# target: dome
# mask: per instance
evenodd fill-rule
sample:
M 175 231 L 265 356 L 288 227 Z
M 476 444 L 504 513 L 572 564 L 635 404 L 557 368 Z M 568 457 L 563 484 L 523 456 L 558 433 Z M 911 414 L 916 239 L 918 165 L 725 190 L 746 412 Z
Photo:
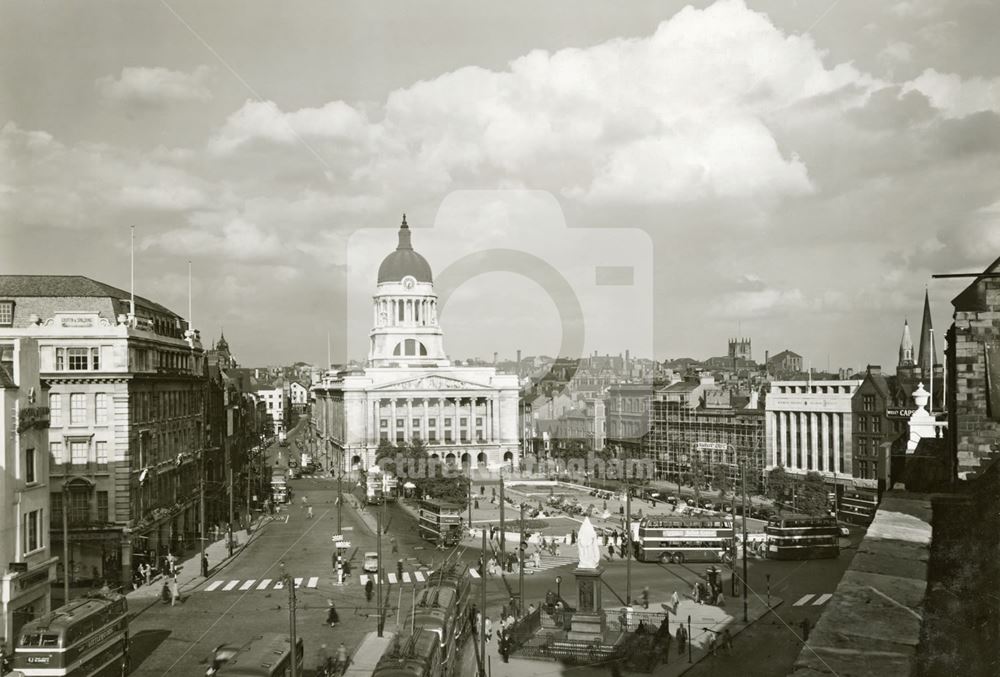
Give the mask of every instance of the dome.
M 432 274 L 430 266 L 424 257 L 412 249 L 411 234 L 404 214 L 399 233 L 398 247 L 382 261 L 378 273 L 378 283 L 389 282 L 398 282 L 407 276 L 411 276 L 420 282 L 433 283 Z

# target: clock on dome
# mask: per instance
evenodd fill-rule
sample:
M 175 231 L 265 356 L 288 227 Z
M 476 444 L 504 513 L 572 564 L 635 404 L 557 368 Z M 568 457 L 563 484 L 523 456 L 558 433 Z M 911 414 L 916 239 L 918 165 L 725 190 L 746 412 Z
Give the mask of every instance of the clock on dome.
M 410 275 L 406 275 L 402 280 L 402 284 L 406 290 L 413 289 L 416 283 L 416 279 Z

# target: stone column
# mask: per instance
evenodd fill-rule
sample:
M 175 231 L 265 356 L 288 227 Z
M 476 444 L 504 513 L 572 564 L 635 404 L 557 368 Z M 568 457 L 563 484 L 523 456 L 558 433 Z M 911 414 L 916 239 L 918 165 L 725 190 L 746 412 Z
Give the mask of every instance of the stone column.
M 405 425 L 406 435 L 406 440 L 411 443 L 413 439 L 412 418 L 412 398 L 408 397 L 406 400 L 406 415 L 407 417 Z
M 840 473 L 840 460 L 841 456 L 840 449 L 840 444 L 843 422 L 843 415 L 838 413 L 833 415 L 833 449 L 834 467 L 830 470 L 834 470 Z
M 798 464 L 797 460 L 798 456 L 796 452 L 800 444 L 800 441 L 798 433 L 798 425 L 797 417 L 794 412 L 789 412 L 789 429 L 792 448 L 789 449 L 790 455 L 790 461 L 788 465 L 791 468 L 798 468 Z
M 819 449 L 818 442 L 819 422 L 820 414 L 816 413 L 808 413 L 811 423 L 810 428 L 811 448 L 812 470 L 819 470 Z
M 389 443 L 396 444 L 396 437 L 397 425 L 396 421 L 397 417 L 397 404 L 396 399 L 394 396 L 390 401 L 391 420 L 389 421 L 388 430 Z
M 820 414 L 821 420 L 821 439 L 819 456 L 820 462 L 820 470 L 831 471 L 834 469 L 829 466 L 829 421 L 830 413 L 825 413 Z
M 778 466 L 778 459 L 779 451 L 777 441 L 777 421 L 778 417 L 775 412 L 766 412 L 766 430 L 768 434 L 768 438 L 770 453 L 770 465 L 774 466 Z

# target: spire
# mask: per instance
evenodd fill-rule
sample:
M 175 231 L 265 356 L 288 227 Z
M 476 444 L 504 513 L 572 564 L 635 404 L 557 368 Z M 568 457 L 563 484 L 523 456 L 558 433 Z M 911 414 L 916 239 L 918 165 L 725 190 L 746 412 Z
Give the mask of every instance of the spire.
M 914 349 L 910 331 L 908 324 L 908 320 L 904 320 L 904 326 L 901 341 L 899 348 L 899 356 L 898 367 L 912 367 L 914 364 Z
M 412 250 L 411 235 L 407 222 L 405 213 L 404 212 L 399 232 L 399 236 L 397 250 Z
M 931 341 L 932 323 L 928 292 L 925 288 L 925 299 L 919 345 L 919 352 L 917 356 L 917 365 L 922 369 L 924 374 L 928 374 L 934 365 L 939 363 L 936 354 L 931 355 L 932 347 Z

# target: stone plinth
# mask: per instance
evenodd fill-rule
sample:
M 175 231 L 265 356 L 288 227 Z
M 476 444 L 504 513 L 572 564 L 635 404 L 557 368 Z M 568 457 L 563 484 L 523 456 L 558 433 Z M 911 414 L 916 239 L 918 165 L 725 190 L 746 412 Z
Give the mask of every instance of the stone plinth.
M 605 620 L 602 608 L 602 576 L 605 570 L 599 566 L 593 569 L 577 567 L 573 572 L 577 582 L 578 594 L 578 607 L 572 618 L 570 630 L 567 634 L 568 639 L 591 641 L 595 639 L 603 639 L 605 627 Z

